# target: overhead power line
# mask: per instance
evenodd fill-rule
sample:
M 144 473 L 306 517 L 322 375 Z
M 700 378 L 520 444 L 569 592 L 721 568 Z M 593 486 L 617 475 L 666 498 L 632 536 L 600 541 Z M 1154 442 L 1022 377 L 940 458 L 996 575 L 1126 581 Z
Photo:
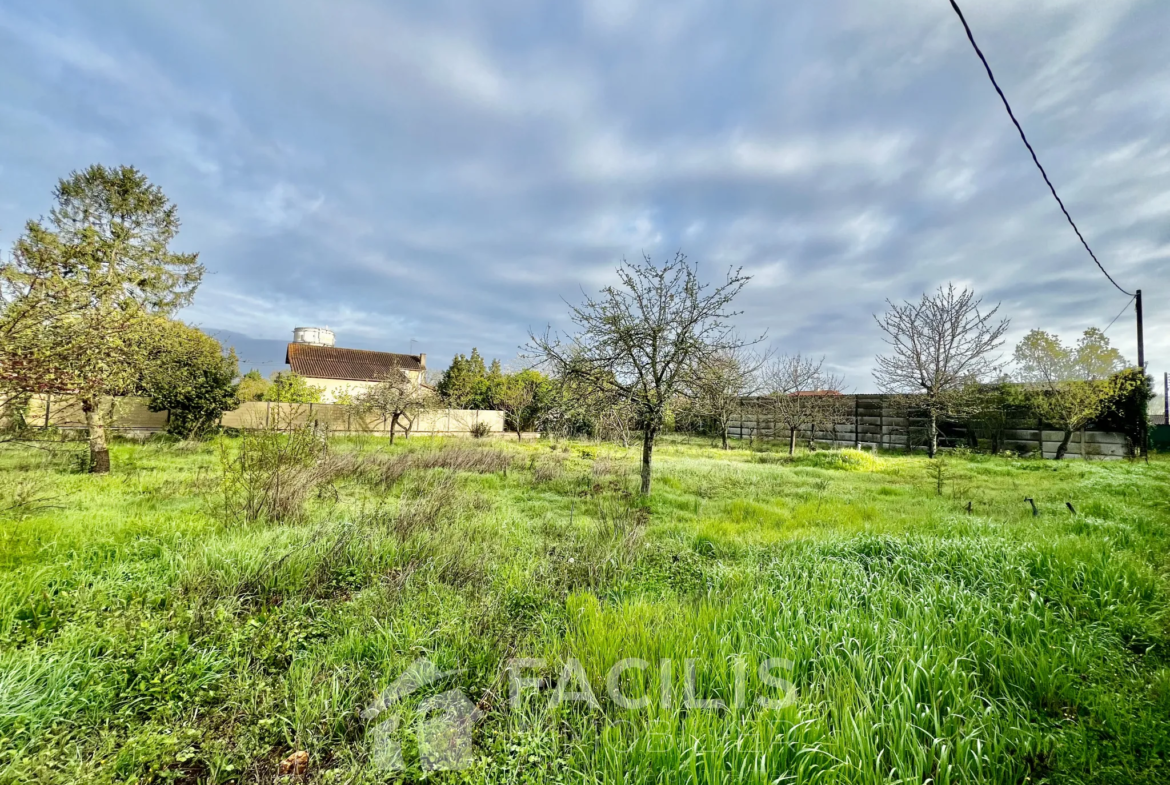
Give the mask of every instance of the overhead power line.
M 1120 312 L 1116 315 L 1102 332 L 1103 334 L 1108 332 L 1108 331 L 1122 314 L 1128 309 L 1130 304 L 1136 299 L 1136 294 L 1127 302 Z
M 1002 101 L 1008 114 L 1057 203 L 1082 244 L 1106 278 L 1121 292 L 1132 297 L 1134 293 L 1125 290 L 1116 282 L 1097 258 L 1069 213 L 1039 160 L 1022 127 L 1018 121 L 1003 91 L 997 82 L 986 58 L 976 42 L 971 29 L 960 8 L 955 0 L 950 0 L 951 5 L 958 16 L 975 51 L 982 63 L 992 84 Z

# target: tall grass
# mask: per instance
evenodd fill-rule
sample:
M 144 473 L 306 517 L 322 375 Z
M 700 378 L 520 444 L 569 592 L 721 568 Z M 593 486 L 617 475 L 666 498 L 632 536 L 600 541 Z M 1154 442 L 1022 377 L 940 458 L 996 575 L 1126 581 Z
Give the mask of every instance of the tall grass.
M 794 456 L 666 439 L 656 469 L 655 496 L 637 499 L 633 452 L 608 444 L 410 441 L 389 448 L 371 439 L 221 445 L 115 444 L 115 474 L 94 478 L 33 452 L 0 453 L 0 466 L 13 499 L 56 499 L 19 505 L 0 519 L 0 782 L 274 782 L 279 762 L 296 749 L 310 753 L 309 781 L 383 781 L 369 766 L 370 724 L 360 712 L 414 660 L 424 657 L 454 674 L 405 701 L 400 739 L 407 755 L 401 781 L 435 780 L 423 775 L 412 722 L 422 699 L 457 687 L 482 709 L 473 769 L 439 779 L 496 782 L 877 783 L 1170 782 L 1170 666 L 1166 575 L 1170 566 L 1169 463 L 1050 462 L 960 455 L 950 459 L 945 478 L 922 457 L 824 451 Z M 512 657 L 537 658 L 548 683 L 511 708 L 504 665 Z M 598 705 L 549 705 L 565 663 L 579 661 Z M 627 658 L 646 660 L 646 671 L 626 670 L 621 688 L 630 697 L 653 696 L 645 709 L 623 709 L 607 693 L 606 676 L 615 663 Z M 780 675 L 795 691 L 784 706 L 762 706 L 755 699 L 791 695 L 759 677 L 760 662 L 784 659 Z M 695 692 L 728 708 L 688 708 L 685 660 L 695 660 Z M 237 472 L 234 505 L 225 503 L 225 472 Z M 1036 498 L 1041 514 L 1034 518 L 1024 496 Z

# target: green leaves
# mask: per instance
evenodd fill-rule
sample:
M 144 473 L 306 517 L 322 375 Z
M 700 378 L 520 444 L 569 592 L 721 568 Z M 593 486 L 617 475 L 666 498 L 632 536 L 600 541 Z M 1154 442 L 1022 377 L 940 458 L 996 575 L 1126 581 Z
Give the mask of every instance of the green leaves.
M 194 253 L 174 253 L 169 248 L 180 226 L 175 206 L 135 168 L 94 165 L 59 182 L 48 222 L 29 221 L 8 262 L 0 265 L 0 384 L 9 391 L 71 393 L 79 395 L 89 416 L 91 457 L 106 454 L 103 418 L 96 403 L 105 397 L 130 394 L 140 388 L 155 336 L 151 331 L 158 317 L 166 317 L 191 301 L 204 272 Z M 90 463 L 104 470 L 105 460 Z
M 279 372 L 273 375 L 270 385 L 263 392 L 262 400 L 274 402 L 293 403 L 320 403 L 323 392 L 323 388 L 311 385 L 303 377 L 291 372 L 287 373 Z
M 1059 337 L 1040 330 L 1032 330 L 1015 348 L 1014 359 L 1017 367 L 1016 376 L 1024 385 L 1020 391 L 1020 398 L 1042 419 L 1061 426 L 1067 434 L 1082 428 L 1106 411 L 1109 401 L 1116 393 L 1115 375 L 1124 368 L 1125 360 L 1100 329 L 1092 328 L 1086 330 L 1074 348 L 1064 346 Z M 1063 450 L 1058 450 L 1058 456 L 1063 455 Z
M 151 352 L 142 383 L 151 411 L 169 411 L 168 431 L 183 438 L 200 436 L 215 428 L 222 413 L 238 407 L 237 387 L 233 382 L 239 368 L 234 351 L 225 355 L 218 341 L 195 328 L 176 321 L 155 318 L 153 327 L 147 339 Z
M 470 357 L 457 354 L 437 385 L 436 391 L 448 405 L 460 408 L 505 411 L 508 428 L 519 433 L 533 429 L 552 404 L 555 392 L 549 379 L 535 369 L 526 369 L 511 373 L 504 372 L 498 359 L 486 366 L 477 349 L 473 348 Z
M 55 191 L 57 204 L 50 213 L 50 221 L 63 244 L 76 250 L 77 272 L 91 290 L 103 289 L 102 300 L 129 300 L 150 312 L 168 314 L 190 303 L 204 273 L 195 253 L 174 253 L 169 247 L 180 227 L 176 206 L 170 202 L 159 187 L 151 184 L 135 167 L 93 165 L 60 181 Z

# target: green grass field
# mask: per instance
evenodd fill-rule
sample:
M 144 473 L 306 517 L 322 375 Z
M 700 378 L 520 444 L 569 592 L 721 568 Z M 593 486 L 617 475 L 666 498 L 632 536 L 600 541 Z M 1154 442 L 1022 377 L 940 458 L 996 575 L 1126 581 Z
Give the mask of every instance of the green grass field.
M 349 439 L 332 445 L 351 462 L 308 493 L 303 515 L 245 523 L 223 499 L 222 464 L 240 444 L 117 444 L 109 477 L 78 474 L 68 458 L 27 448 L 0 455 L 0 782 L 274 782 L 282 759 L 302 749 L 309 754 L 308 771 L 285 781 L 352 782 L 1166 783 L 1170 781 L 1170 636 L 1166 612 L 1170 586 L 1170 459 L 1142 463 L 1026 460 L 954 455 L 940 465 L 918 456 L 819 451 L 790 458 L 774 451 L 719 450 L 700 440 L 668 440 L 657 453 L 654 496 L 643 504 L 634 495 L 637 450 L 590 443 L 411 440 L 394 445 Z M 478 706 L 471 766 L 455 771 L 426 771 L 420 716 L 430 696 L 456 688 Z M 372 719 L 361 716 L 378 694 L 421 657 L 452 673 Z M 375 727 L 396 710 L 404 770 L 388 771 L 374 765 Z M 525 670 L 552 683 L 510 702 L 506 663 L 514 657 L 544 661 Z M 597 703 L 555 700 L 566 663 L 580 663 Z M 622 695 L 651 698 L 645 708 L 624 708 L 607 692 L 607 672 L 629 657 L 648 663 L 621 676 Z M 686 660 L 693 660 L 695 698 L 723 700 L 724 709 L 687 705 Z

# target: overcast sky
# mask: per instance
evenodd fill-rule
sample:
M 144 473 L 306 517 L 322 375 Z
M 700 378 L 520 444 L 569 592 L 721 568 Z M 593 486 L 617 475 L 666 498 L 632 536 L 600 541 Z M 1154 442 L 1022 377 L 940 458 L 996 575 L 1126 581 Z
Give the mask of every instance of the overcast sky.
M 1061 216 L 993 92 L 946 0 L 553 1 L 219 0 L 74 2 L 6 0 L 0 6 L 0 246 L 9 247 L 26 219 L 47 213 L 56 179 L 90 163 L 135 164 L 178 204 L 183 223 L 179 247 L 199 251 L 209 273 L 185 319 L 203 327 L 285 342 L 296 325 L 330 325 L 344 347 L 428 352 L 432 368 L 475 345 L 487 356 L 514 357 L 529 328 L 564 322 L 564 303 L 607 283 L 622 255 L 665 257 L 682 248 L 712 278 L 739 264 L 754 277 L 742 296 L 744 332 L 764 331 L 781 350 L 823 354 L 854 390 L 870 391 L 872 356 L 882 345 L 871 315 L 889 298 L 910 298 L 950 281 L 971 287 L 1013 320 L 1010 346 L 1029 328 L 1047 328 L 1072 340 L 1088 326 L 1104 327 L 1127 302 L 1097 270 Z M 1160 0 L 966 0 L 968 19 L 1053 180 L 1099 257 L 1123 286 L 1145 290 L 1147 356 L 1155 373 L 1170 367 L 1170 84 L 1170 3 Z M 1128 313 L 1108 333 L 1132 362 L 1137 351 Z

